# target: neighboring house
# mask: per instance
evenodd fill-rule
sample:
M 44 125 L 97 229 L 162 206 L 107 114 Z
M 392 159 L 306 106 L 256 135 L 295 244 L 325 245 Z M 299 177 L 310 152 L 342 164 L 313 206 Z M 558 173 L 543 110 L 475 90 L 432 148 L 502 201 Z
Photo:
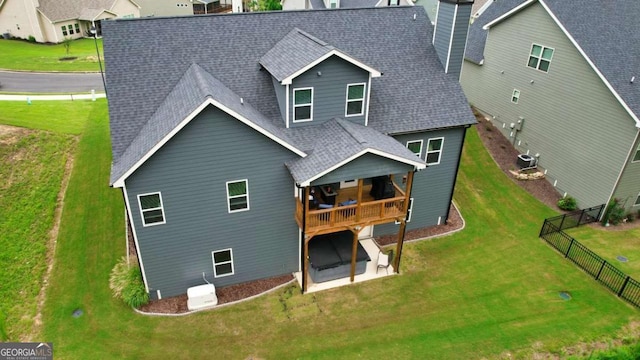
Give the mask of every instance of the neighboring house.
M 435 23 L 438 4 L 440 0 L 415 0 L 415 5 L 424 7 L 429 17 L 432 21 L 432 23 Z M 472 6 L 471 21 L 472 21 L 481 15 L 486 9 L 494 0 L 475 0 Z
M 574 197 L 582 208 L 608 203 L 613 197 L 621 200 L 627 211 L 640 211 L 640 145 L 639 141 L 640 115 L 640 22 L 636 19 L 640 11 L 640 0 L 595 1 L 579 3 L 563 0 L 501 0 L 493 3 L 471 27 L 461 81 L 470 103 L 484 113 L 513 143 L 519 151 L 537 157 L 549 180 L 560 192 Z
M 89 36 L 89 29 L 94 25 L 101 36 L 101 21 L 106 19 L 119 18 L 132 18 L 140 16 L 140 7 L 132 0 L 0 0 L 0 32 L 9 34 L 14 37 L 27 39 L 32 35 L 37 42 L 44 42 L 59 43 L 68 38 L 73 39 Z
M 348 230 L 355 248 L 360 238 L 385 235 L 397 236 L 395 270 L 399 262 L 405 231 L 447 222 L 466 129 L 476 122 L 457 80 L 464 50 L 432 47 L 433 29 L 423 9 L 414 7 L 320 10 L 107 21 L 104 42 L 113 159 L 110 184 L 122 190 L 146 288 L 153 299 L 184 294 L 189 287 L 203 283 L 203 275 L 219 287 L 301 271 L 301 288 L 308 289 L 309 243 Z M 452 23 L 442 22 L 435 42 L 464 46 L 464 42 L 450 42 Z M 438 56 L 449 58 L 450 74 L 446 74 Z M 467 25 L 453 28 L 458 36 L 466 38 Z M 451 14 L 459 7 L 449 3 L 440 9 Z M 345 277 L 354 279 L 354 268 Z M 155 36 L 130 36 L 143 33 Z
M 414 2 L 411 0 L 282 0 L 281 2 L 284 10 L 291 10 L 312 9 L 316 10 L 323 9 L 350 8 L 367 8 L 374 7 L 397 6 L 413 6 Z
M 140 17 L 155 16 L 183 16 L 190 15 L 209 14 L 227 12 L 242 12 L 244 7 L 242 0 L 135 0 L 141 6 L 140 13 Z

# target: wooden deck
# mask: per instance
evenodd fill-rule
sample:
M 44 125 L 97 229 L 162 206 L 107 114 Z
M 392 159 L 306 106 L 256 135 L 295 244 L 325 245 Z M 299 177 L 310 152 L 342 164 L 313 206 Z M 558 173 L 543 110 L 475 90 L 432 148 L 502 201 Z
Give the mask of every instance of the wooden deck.
M 340 203 L 358 199 L 358 187 L 347 188 L 338 190 L 334 207 L 329 209 L 308 210 L 304 225 L 304 232 L 312 236 L 344 230 L 348 230 L 356 226 L 362 227 L 392 222 L 404 217 L 406 213 L 406 197 L 401 188 L 394 184 L 396 189 L 394 197 L 380 200 L 375 200 L 369 193 L 371 185 L 363 186 L 361 197 L 362 202 L 353 205 L 339 206 Z M 296 220 L 299 226 L 303 228 L 304 203 L 296 200 Z

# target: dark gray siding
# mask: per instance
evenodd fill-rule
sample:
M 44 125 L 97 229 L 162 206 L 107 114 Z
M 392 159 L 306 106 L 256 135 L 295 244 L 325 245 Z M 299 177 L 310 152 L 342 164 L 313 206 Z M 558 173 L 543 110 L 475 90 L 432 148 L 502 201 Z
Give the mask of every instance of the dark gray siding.
M 293 216 L 294 212 L 293 182 L 283 163 L 297 155 L 217 109 L 209 106 L 134 173 L 125 183 L 150 292 L 155 297 L 155 290 L 160 290 L 163 297 L 184 294 L 189 286 L 203 284 L 202 273 L 206 273 L 208 279 L 218 287 L 298 271 L 298 230 Z M 160 191 L 164 205 L 166 224 L 142 227 L 136 194 Z M 226 189 L 226 181 L 248 179 L 250 211 L 228 213 Z M 235 275 L 214 278 L 211 251 L 232 248 Z
M 411 196 L 414 200 L 411 220 L 407 225 L 407 230 L 417 229 L 428 226 L 437 225 L 439 220 L 442 224 L 446 219 L 450 205 L 449 201 L 454 187 L 461 146 L 464 139 L 466 128 L 455 128 L 444 130 L 395 136 L 398 141 L 404 144 L 408 141 L 423 139 L 423 158 L 428 139 L 444 137 L 444 145 L 440 164 L 429 166 L 424 170 L 415 173 Z M 375 225 L 374 230 L 374 236 L 378 236 L 397 233 L 399 225 L 391 224 Z M 397 174 L 395 178 L 400 179 L 403 174 Z
M 407 173 L 413 166 L 402 163 L 373 154 L 367 153 L 360 157 L 312 182 L 312 185 L 318 185 L 338 182 L 352 179 L 367 178 L 397 173 Z
M 344 118 L 359 124 L 364 125 L 365 121 L 365 116 L 359 116 L 345 117 L 346 96 L 347 84 L 358 83 L 367 83 L 367 89 L 369 73 L 354 65 L 336 56 L 332 56 L 294 79 L 290 87 L 290 127 L 302 126 L 322 123 L 336 117 Z M 313 87 L 313 121 L 307 122 L 293 123 L 293 90 L 296 88 L 304 88 L 306 87 Z M 365 111 L 367 104 L 366 89 L 365 90 Z M 322 76 L 317 76 L 319 71 Z
M 451 34 L 455 12 L 455 6 L 456 5 L 444 2 L 440 2 L 437 15 L 437 20 L 433 42 L 435 48 L 439 59 L 443 66 L 443 68 L 446 66 L 449 48 Z
M 484 112 L 493 116 L 492 121 L 516 146 L 521 153 L 540 154 L 539 165 L 547 171 L 547 179 L 561 192 L 577 198 L 578 206 L 586 208 L 606 202 L 614 189 L 617 179 L 627 160 L 628 152 L 637 132 L 633 120 L 571 42 L 539 3 L 535 3 L 489 30 L 485 51 L 484 65 L 478 66 L 467 61 L 464 66 L 461 82 L 466 95 L 470 102 Z M 548 73 L 526 66 L 533 43 L 555 49 Z M 519 117 L 525 118 L 522 131 L 513 134 L 509 125 L 518 121 Z M 517 104 L 510 102 L 514 88 L 520 90 L 520 97 Z
M 283 120 L 283 123 L 286 123 L 286 87 L 279 82 L 274 78 L 272 76 L 272 80 L 274 88 L 274 89 L 278 103 L 281 116 Z
M 437 22 L 434 40 L 434 46 L 441 62 L 447 73 L 452 74 L 457 78 L 459 78 L 463 60 L 472 6 L 471 4 L 462 4 L 458 5 L 445 2 L 440 2 L 437 17 Z M 449 64 L 447 69 L 447 61 Z

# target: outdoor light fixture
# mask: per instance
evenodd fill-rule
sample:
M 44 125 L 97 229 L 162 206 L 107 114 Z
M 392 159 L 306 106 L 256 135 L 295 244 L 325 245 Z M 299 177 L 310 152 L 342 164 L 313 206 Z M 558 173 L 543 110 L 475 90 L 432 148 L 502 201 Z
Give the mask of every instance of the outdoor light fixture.
M 100 58 L 100 55 L 97 43 L 97 31 L 95 26 L 91 26 L 90 31 L 94 38 L 94 42 L 98 59 L 100 70 L 102 80 L 105 93 L 105 97 L 107 94 L 107 92 L 105 79 L 103 70 Z

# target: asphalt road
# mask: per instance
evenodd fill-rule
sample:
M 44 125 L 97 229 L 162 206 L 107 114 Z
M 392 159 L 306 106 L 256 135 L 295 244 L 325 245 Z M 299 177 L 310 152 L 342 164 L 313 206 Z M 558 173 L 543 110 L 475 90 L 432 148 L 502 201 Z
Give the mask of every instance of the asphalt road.
M 104 89 L 100 73 L 44 73 L 22 72 L 0 71 L 0 91 L 5 92 L 53 93 L 86 93 L 94 89 L 98 92 L 104 92 Z

